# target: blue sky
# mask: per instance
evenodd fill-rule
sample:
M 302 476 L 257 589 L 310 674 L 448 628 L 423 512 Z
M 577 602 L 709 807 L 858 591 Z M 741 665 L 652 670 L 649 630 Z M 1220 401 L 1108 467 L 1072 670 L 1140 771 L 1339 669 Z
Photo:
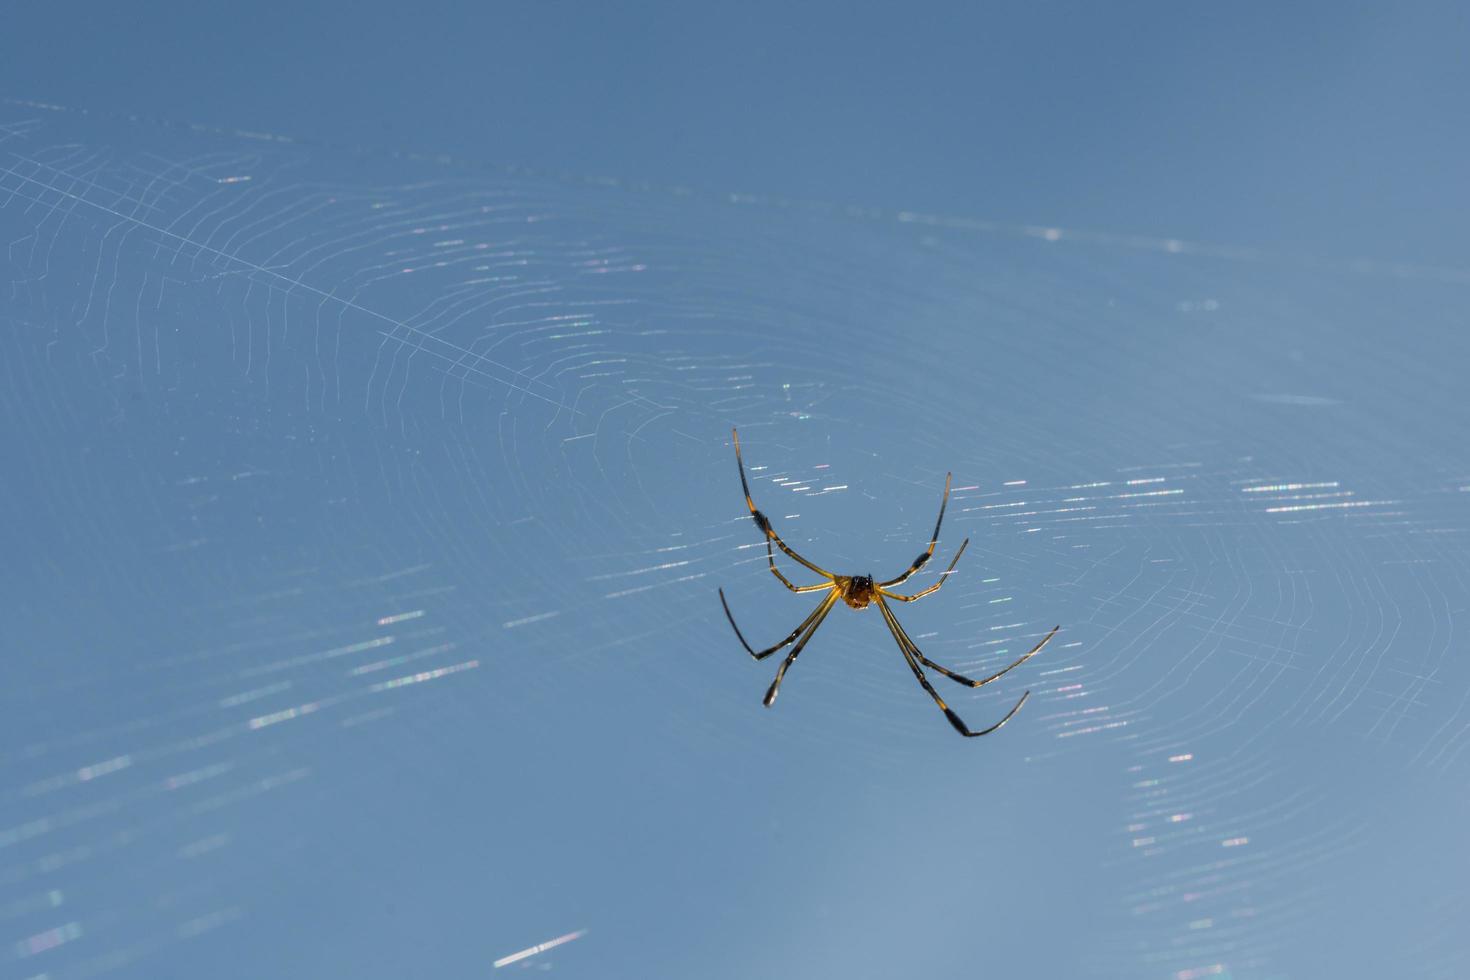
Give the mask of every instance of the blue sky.
M 10 515 L 0 567 L 6 683 L 0 686 L 0 973 L 22 977 L 478 976 L 528 968 L 571 977 L 1463 977 L 1470 967 L 1463 929 L 1470 681 L 1465 654 L 1467 277 L 1464 13 L 1449 5 L 879 5 L 77 6 L 10 5 L 0 55 L 0 510 Z M 738 424 L 755 499 L 793 545 L 838 573 L 896 574 L 928 540 L 947 471 L 955 481 L 936 560 L 913 581 L 922 589 L 971 541 L 946 588 L 897 612 L 927 657 L 975 676 L 995 670 L 1061 623 L 1044 653 L 986 690 L 939 689 L 975 727 L 1033 695 L 1003 732 L 960 740 L 916 683 L 876 613 L 836 609 L 764 710 L 774 661 L 752 664 L 724 622 L 719 587 L 753 643 L 783 636 L 811 606 L 775 583 L 740 493 L 729 429 Z
M 320 140 L 663 183 L 1162 237 L 1201 238 L 1282 250 L 1451 265 L 1470 259 L 1462 221 L 1470 156 L 1464 111 L 1470 71 L 1461 55 L 1470 33 L 1461 5 L 1077 3 L 945 4 L 596 4 L 519 2 L 424 6 L 268 4 L 242 8 L 184 3 L 78 8 L 36 3 L 11 4 L 0 86 L 9 96 Z

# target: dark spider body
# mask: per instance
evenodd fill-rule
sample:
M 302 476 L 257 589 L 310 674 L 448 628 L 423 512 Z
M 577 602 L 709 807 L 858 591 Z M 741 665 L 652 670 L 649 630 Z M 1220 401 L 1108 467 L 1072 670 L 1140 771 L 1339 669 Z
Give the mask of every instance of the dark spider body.
M 877 589 L 872 576 L 835 576 L 834 581 L 837 589 L 844 602 L 853 609 L 863 609 L 876 600 Z
M 959 733 L 970 738 L 995 732 L 1010 720 L 1030 696 L 1029 690 L 998 723 L 973 732 L 943 700 L 928 681 L 921 664 L 965 686 L 977 689 L 995 681 L 1039 652 L 1060 629 L 1056 625 L 1025 655 L 989 677 L 976 681 L 940 665 L 927 658 L 908 635 L 888 605 L 888 600 L 911 602 L 938 591 L 957 564 L 968 543 L 966 538 L 938 582 L 911 596 L 889 590 L 905 582 L 932 558 L 947 504 L 951 478 L 947 475 L 939 516 L 929 545 L 900 576 L 881 582 L 868 575 L 846 576 L 833 574 L 799 555 L 778 536 L 767 517 L 754 506 L 743 465 L 737 432 L 731 430 L 744 494 L 753 521 L 766 539 L 769 569 L 792 593 L 826 592 L 821 602 L 784 640 L 764 650 L 755 651 L 745 640 L 733 618 L 721 588 L 719 592 L 723 608 L 741 644 L 758 661 L 794 643 L 794 647 L 783 661 L 763 701 L 769 707 L 774 702 L 785 674 L 839 599 L 855 610 L 876 604 L 916 679 Z M 775 566 L 773 546 L 826 581 L 814 585 L 796 586 Z

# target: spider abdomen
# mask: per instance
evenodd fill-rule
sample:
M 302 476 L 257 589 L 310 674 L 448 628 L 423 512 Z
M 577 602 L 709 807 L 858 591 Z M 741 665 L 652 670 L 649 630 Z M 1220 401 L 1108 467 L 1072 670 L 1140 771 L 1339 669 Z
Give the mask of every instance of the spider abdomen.
M 837 582 L 842 597 L 846 604 L 855 609 L 863 609 L 873 602 L 876 596 L 876 588 L 872 576 L 837 576 Z

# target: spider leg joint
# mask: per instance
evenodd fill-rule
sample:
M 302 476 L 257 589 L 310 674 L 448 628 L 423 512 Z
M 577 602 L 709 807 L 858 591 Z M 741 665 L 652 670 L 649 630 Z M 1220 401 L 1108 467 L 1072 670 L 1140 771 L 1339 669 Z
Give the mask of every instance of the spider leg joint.
M 771 530 L 771 525 L 768 519 L 760 510 L 752 510 L 752 516 L 754 521 L 763 534 L 769 535 Z

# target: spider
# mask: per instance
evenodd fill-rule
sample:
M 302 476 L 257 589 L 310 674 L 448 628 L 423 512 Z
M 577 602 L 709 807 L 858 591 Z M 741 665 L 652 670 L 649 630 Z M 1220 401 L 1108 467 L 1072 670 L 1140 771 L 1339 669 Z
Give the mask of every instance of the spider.
M 839 599 L 854 609 L 864 609 L 875 602 L 914 676 L 960 735 L 974 737 L 992 733 L 1008 723 L 1030 696 L 1028 690 L 1001 720 L 984 729 L 973 732 L 932 687 L 920 665 L 925 665 L 958 683 L 977 689 L 997 680 L 1038 653 L 1058 631 L 1059 625 L 1052 628 L 1028 653 L 996 673 L 977 682 L 928 659 L 904 630 L 885 600 L 912 602 L 940 590 L 969 543 L 967 537 L 939 581 L 913 595 L 903 595 L 889 590 L 905 582 L 933 556 L 947 503 L 952 473 L 947 475 L 939 516 L 929 545 L 900 576 L 877 583 L 871 575 L 846 576 L 833 574 L 796 553 L 774 530 L 769 520 L 753 503 L 743 465 L 737 430 L 731 430 L 745 499 L 755 524 L 766 537 L 769 569 L 786 588 L 795 593 L 826 592 L 821 602 L 786 638 L 761 652 L 751 648 L 735 622 L 721 587 L 719 593 L 724 611 L 741 644 L 758 662 L 795 642 L 776 674 L 762 702 L 769 708 L 774 702 L 785 674 Z M 790 581 L 775 565 L 772 543 L 795 561 L 826 580 L 820 584 L 799 586 Z

